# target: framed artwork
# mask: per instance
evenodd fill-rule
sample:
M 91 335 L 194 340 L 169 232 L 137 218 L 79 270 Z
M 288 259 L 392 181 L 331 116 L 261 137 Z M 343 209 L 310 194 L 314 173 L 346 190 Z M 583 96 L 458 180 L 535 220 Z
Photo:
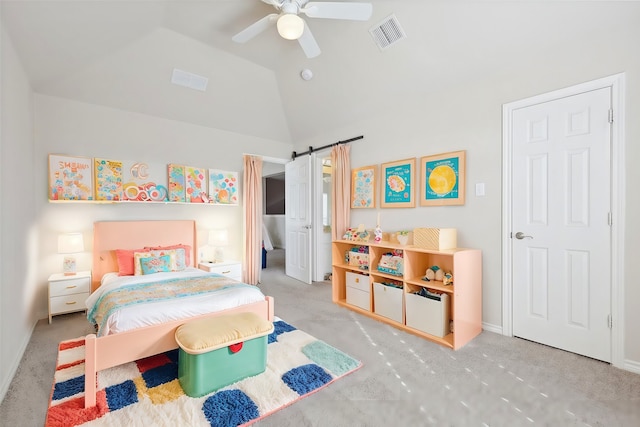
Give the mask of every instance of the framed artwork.
M 186 202 L 193 203 L 208 203 L 207 190 L 207 169 L 187 166 L 185 167 L 186 183 Z
M 413 158 L 381 164 L 381 208 L 400 208 L 415 207 L 415 198 L 414 194 L 415 180 L 415 167 L 416 159 Z
M 373 165 L 354 169 L 352 169 L 351 176 L 351 208 L 376 208 L 376 189 L 377 165 Z
M 238 173 L 213 169 L 209 169 L 209 199 L 212 204 L 234 205 L 238 205 L 239 201 L 238 184 Z
M 430 156 L 425 156 L 421 158 L 421 192 L 420 206 L 464 205 L 465 201 L 465 151 L 456 151 Z
M 51 154 L 49 156 L 49 200 L 94 200 L 92 159 L 88 158 Z
M 135 162 L 129 161 L 123 163 L 123 200 L 130 201 L 153 202 L 164 202 L 168 201 L 167 176 L 164 165 L 157 164 L 153 165 L 143 162 Z
M 96 200 L 101 201 L 118 201 L 122 200 L 122 179 L 123 165 L 122 161 L 94 158 L 95 186 Z
M 186 202 L 186 187 L 185 166 L 173 164 L 167 164 L 168 176 L 168 184 L 169 202 Z

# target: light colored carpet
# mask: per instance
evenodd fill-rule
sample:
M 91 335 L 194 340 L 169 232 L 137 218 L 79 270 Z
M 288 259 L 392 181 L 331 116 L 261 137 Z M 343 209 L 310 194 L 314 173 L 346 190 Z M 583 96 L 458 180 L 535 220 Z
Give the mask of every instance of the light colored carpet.
M 317 393 L 258 422 L 253 426 L 385 426 L 622 426 L 637 427 L 640 423 L 640 375 L 621 370 L 601 362 L 519 339 L 484 332 L 462 349 L 453 351 L 332 304 L 330 285 L 323 282 L 306 285 L 284 276 L 278 254 L 270 250 L 261 285 L 264 293 L 274 296 L 277 315 L 306 332 L 362 361 L 364 367 Z M 0 409 L 0 426 L 43 426 L 53 374 L 58 343 L 91 331 L 85 319 L 79 313 L 55 317 L 51 326 L 44 319 L 37 326 L 19 370 Z

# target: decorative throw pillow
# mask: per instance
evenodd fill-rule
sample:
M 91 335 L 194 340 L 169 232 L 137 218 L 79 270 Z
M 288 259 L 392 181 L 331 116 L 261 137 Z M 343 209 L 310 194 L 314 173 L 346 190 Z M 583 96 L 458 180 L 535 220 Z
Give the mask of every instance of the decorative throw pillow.
M 172 271 L 181 271 L 185 269 L 187 265 L 186 260 L 185 250 L 182 248 L 168 249 L 164 248 L 160 249 L 154 249 L 146 248 L 149 252 L 162 255 L 174 253 L 175 265 Z
M 145 247 L 145 251 L 155 250 L 159 250 L 184 249 L 184 262 L 185 268 L 191 265 L 190 259 L 191 257 L 191 246 L 187 245 L 179 244 L 175 244 L 177 245 L 161 246 L 149 247 Z M 179 270 L 181 265 L 179 261 L 177 261 L 178 265 Z
M 116 254 L 118 265 L 118 276 L 124 276 L 133 275 L 135 274 L 134 259 L 134 252 L 144 252 L 146 249 L 117 249 Z
M 169 255 L 160 256 L 142 257 L 139 260 L 140 265 L 142 274 L 144 275 L 162 272 L 167 272 L 171 271 L 171 260 Z
M 141 267 L 140 259 L 150 257 L 154 257 L 169 256 L 169 271 L 175 271 L 176 259 L 175 250 L 166 250 L 160 251 L 152 250 L 154 251 L 136 252 L 134 254 L 134 275 L 143 275 Z

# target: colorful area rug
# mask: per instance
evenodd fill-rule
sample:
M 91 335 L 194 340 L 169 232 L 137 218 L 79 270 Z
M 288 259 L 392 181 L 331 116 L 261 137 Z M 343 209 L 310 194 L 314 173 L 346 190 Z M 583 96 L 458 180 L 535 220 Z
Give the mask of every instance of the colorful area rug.
M 191 398 L 185 394 L 178 380 L 178 349 L 99 372 L 97 405 L 93 408 L 84 409 L 84 338 L 60 342 L 56 372 L 45 427 L 94 426 L 232 426 L 249 425 L 321 389 L 361 367 L 361 363 L 342 352 L 277 318 L 274 332 L 268 336 L 266 372 L 247 378 L 199 398 Z

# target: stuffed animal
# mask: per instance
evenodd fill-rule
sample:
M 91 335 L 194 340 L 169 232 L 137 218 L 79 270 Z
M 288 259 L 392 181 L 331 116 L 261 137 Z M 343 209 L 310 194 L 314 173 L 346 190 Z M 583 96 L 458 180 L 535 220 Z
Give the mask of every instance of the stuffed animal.
M 439 271 L 442 273 L 440 268 L 437 266 L 432 266 L 426 270 L 424 279 L 427 281 L 438 280 L 437 275 Z
M 452 285 L 453 283 L 453 278 L 451 273 L 445 273 L 442 282 L 443 280 L 443 285 Z

